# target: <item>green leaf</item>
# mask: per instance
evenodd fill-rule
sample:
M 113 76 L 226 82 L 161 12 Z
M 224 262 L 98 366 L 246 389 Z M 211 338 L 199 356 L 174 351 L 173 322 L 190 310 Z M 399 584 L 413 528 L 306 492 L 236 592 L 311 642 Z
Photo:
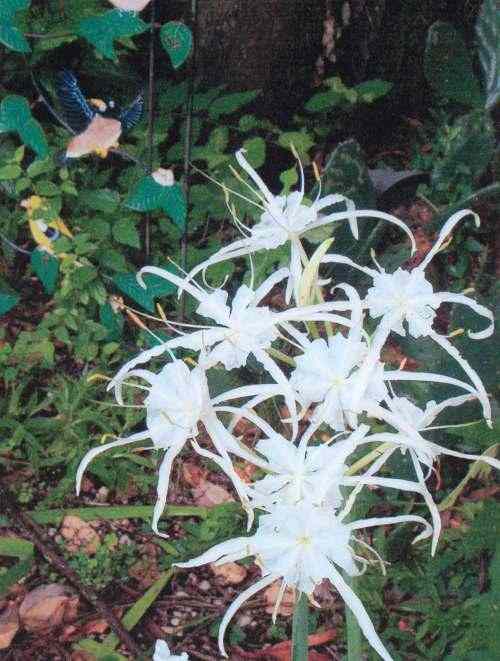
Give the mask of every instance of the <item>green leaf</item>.
M 260 92 L 258 89 L 253 91 L 239 92 L 227 94 L 219 97 L 209 106 L 209 114 L 211 119 L 217 119 L 222 115 L 230 114 L 235 112 L 255 99 Z
M 108 333 L 104 340 L 107 342 L 119 341 L 122 335 L 124 323 L 123 316 L 120 314 L 114 311 L 109 302 L 99 307 L 99 322 L 107 329 Z
M 18 294 L 5 292 L 6 291 L 0 291 L 0 316 L 5 314 L 9 312 L 18 302 L 20 298 Z
M 266 144 L 264 139 L 260 137 L 256 137 L 247 140 L 243 143 L 243 147 L 246 151 L 245 157 L 254 168 L 259 168 L 265 163 L 266 153 Z
M 119 196 L 117 192 L 107 188 L 95 190 L 86 190 L 79 192 L 79 196 L 78 201 L 85 206 L 97 211 L 112 214 L 117 210 L 119 203 Z
M 424 70 L 426 78 L 436 94 L 450 101 L 458 102 L 467 106 L 478 106 L 484 104 L 478 81 L 473 72 L 471 56 L 463 38 L 455 28 L 449 23 L 438 21 L 429 27 L 424 58 Z
M 36 249 L 31 254 L 31 265 L 35 273 L 42 283 L 46 292 L 50 295 L 54 293 L 56 286 L 59 270 L 59 260 L 55 257 L 46 251 L 41 249 Z
M 178 228 L 183 230 L 185 226 L 187 211 L 187 207 L 184 193 L 181 187 L 177 182 L 170 186 L 164 186 L 155 181 L 152 176 L 148 176 L 141 179 L 135 186 L 125 201 L 125 206 L 137 211 L 151 211 L 159 209 L 165 212 L 173 221 Z
M 388 94 L 393 87 L 393 83 L 379 79 L 374 79 L 372 80 L 366 81 L 354 87 L 354 89 L 357 93 L 361 101 L 368 103 L 372 103 L 376 100 Z
M 10 95 L 5 97 L 0 105 L 0 133 L 5 132 L 17 132 L 23 143 L 35 151 L 40 158 L 44 158 L 48 153 L 48 145 L 42 129 L 39 123 L 33 119 L 27 100 L 23 97 L 15 95 Z
M 468 175 L 473 180 L 479 179 L 485 171 L 493 157 L 495 149 L 495 136 L 493 123 L 488 113 L 482 110 L 477 110 L 457 118 L 450 131 L 444 154 L 442 158 L 436 162 L 431 177 L 433 185 L 437 188 L 442 190 L 453 188 L 454 184 L 461 175 Z
M 24 35 L 14 23 L 16 13 L 29 8 L 31 0 L 0 0 L 0 43 L 2 43 L 8 48 L 15 51 L 25 53 L 30 52 L 31 49 Z
M 21 168 L 16 164 L 8 164 L 0 168 L 0 180 L 10 180 L 17 179 L 22 173 Z
M 497 0 L 484 0 L 475 26 L 480 61 L 483 74 L 483 84 L 486 95 L 486 108 L 491 109 L 497 104 L 500 98 L 500 10 Z
M 116 9 L 108 11 L 104 14 L 84 19 L 77 26 L 77 34 L 86 39 L 104 56 L 110 59 L 114 59 L 116 55 L 114 48 L 114 41 L 126 37 L 131 37 L 140 34 L 146 30 L 148 26 L 139 16 L 132 12 L 126 12 Z
M 324 196 L 330 193 L 339 193 L 353 200 L 359 206 L 366 208 L 375 208 L 375 194 L 360 145 L 356 141 L 351 139 L 341 143 L 335 148 L 328 158 L 325 164 L 322 183 Z
M 19 562 L 5 571 L 4 573 L 0 574 L 0 596 L 3 596 L 11 586 L 25 576 L 31 569 L 34 558 L 34 545 L 30 542 L 21 538 L 9 537 L 4 538 L 0 538 L 0 556 L 13 557 L 18 558 Z
M 303 164 L 308 164 L 310 160 L 308 152 L 314 144 L 313 138 L 306 131 L 293 131 L 281 133 L 278 141 L 281 146 L 289 150 L 293 146 L 296 150 Z
M 114 239 L 120 243 L 127 245 L 133 248 L 140 248 L 141 245 L 140 238 L 134 219 L 126 216 L 121 216 L 112 224 L 112 231 Z
M 153 313 L 155 312 L 155 298 L 174 294 L 177 290 L 176 286 L 166 280 L 154 275 L 149 274 L 144 277 L 146 288 L 141 287 L 137 281 L 135 274 L 119 274 L 113 277 L 113 281 L 120 291 L 133 300 L 146 310 Z
M 284 195 L 288 195 L 293 187 L 297 184 L 298 180 L 298 174 L 296 166 L 292 166 L 292 167 L 288 169 L 280 174 L 280 180 L 284 187 L 283 192 Z
M 160 31 L 160 39 L 163 47 L 169 56 L 172 65 L 176 70 L 185 62 L 191 52 L 193 40 L 191 30 L 184 23 L 177 21 L 172 21 L 163 25 Z

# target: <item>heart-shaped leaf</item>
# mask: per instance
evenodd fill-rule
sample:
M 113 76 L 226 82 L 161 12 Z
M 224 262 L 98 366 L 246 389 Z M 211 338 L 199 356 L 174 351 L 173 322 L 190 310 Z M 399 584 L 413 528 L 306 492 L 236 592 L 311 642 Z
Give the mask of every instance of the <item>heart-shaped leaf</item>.
M 141 287 L 137 281 L 136 274 L 118 274 L 113 279 L 113 281 L 120 291 L 150 312 L 154 314 L 155 310 L 154 298 L 173 294 L 177 291 L 177 287 L 168 281 L 157 276 L 149 274 L 144 277 L 146 288 Z
M 478 81 L 473 72 L 471 56 L 463 38 L 450 23 L 437 21 L 429 28 L 424 59 L 424 69 L 427 80 L 437 94 L 446 99 L 469 106 L 479 106 L 484 104 Z
M 172 21 L 163 25 L 160 31 L 160 36 L 161 42 L 165 50 L 168 54 L 172 65 L 177 70 L 186 60 L 191 52 L 193 40 L 191 31 L 184 23 L 176 21 Z
M 77 33 L 91 43 L 101 54 L 110 59 L 115 59 L 116 55 L 114 48 L 114 40 L 126 37 L 130 37 L 143 33 L 149 26 L 133 12 L 126 12 L 115 9 L 109 11 L 104 14 L 84 19 L 78 24 Z
M 479 53 L 479 57 L 483 73 L 483 81 L 486 94 L 486 108 L 490 109 L 499 102 L 500 98 L 500 10 L 497 0 L 484 0 L 483 4 L 476 23 L 476 31 Z
M 56 286 L 59 270 L 59 263 L 58 259 L 43 249 L 35 249 L 31 255 L 31 265 L 35 273 L 42 283 L 46 292 L 50 295 L 54 293 Z
M 0 43 L 2 43 L 8 48 L 15 51 L 25 53 L 30 52 L 31 48 L 23 34 L 15 24 L 15 14 L 19 11 L 24 10 L 29 8 L 31 0 L 0 0 Z
M 35 151 L 40 158 L 44 158 L 48 153 L 48 145 L 43 131 L 39 123 L 32 117 L 30 108 L 25 98 L 17 95 L 10 95 L 5 97 L 0 105 L 0 133 L 7 132 L 17 132 L 23 143 Z
M 177 182 L 170 185 L 163 185 L 159 183 L 151 176 L 146 176 L 137 183 L 125 201 L 126 206 L 136 211 L 151 211 L 160 209 L 168 215 L 179 229 L 184 230 L 186 221 L 187 209 L 185 196 L 181 186 Z

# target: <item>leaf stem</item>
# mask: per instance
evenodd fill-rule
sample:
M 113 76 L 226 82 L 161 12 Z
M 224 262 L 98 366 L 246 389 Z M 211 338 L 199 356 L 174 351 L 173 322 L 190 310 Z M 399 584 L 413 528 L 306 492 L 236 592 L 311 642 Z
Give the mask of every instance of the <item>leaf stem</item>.
M 193 43 L 190 64 L 188 87 L 188 93 L 186 107 L 186 123 L 184 147 L 184 190 L 186 201 L 186 207 L 189 208 L 191 181 L 190 176 L 190 168 L 192 144 L 193 104 L 195 83 L 197 38 L 196 30 L 197 24 L 197 0 L 191 0 L 190 20 L 193 39 Z M 181 258 L 181 263 L 182 269 L 187 270 L 188 225 L 189 212 L 186 216 L 186 221 L 180 244 Z M 185 294 L 182 293 L 180 301 L 180 319 L 183 320 L 185 315 Z
M 293 616 L 292 629 L 292 661 L 307 661 L 308 655 L 308 599 L 306 593 L 300 593 L 298 599 L 295 604 Z

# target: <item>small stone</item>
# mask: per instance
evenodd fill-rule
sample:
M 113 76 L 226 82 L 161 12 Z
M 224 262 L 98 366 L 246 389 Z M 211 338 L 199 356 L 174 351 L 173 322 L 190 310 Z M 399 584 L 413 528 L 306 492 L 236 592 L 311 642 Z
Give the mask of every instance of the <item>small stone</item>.
M 16 634 L 19 629 L 19 618 L 17 604 L 8 604 L 6 608 L 0 614 L 0 650 L 7 649 L 10 645 Z
M 211 588 L 211 585 L 207 579 L 203 580 L 199 583 L 199 589 L 204 592 L 208 592 Z

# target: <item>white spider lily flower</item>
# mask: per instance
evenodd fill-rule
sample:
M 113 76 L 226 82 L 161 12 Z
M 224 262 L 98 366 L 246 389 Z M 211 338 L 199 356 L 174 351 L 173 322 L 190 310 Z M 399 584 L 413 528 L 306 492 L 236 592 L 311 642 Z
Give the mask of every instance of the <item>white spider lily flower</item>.
M 137 276 L 142 285 L 143 274 L 150 273 L 167 280 L 194 297 L 199 303 L 196 313 L 213 321 L 215 326 L 194 326 L 199 330 L 183 333 L 175 323 L 170 326 L 181 335 L 141 353 L 123 366 L 111 383 L 110 388 L 120 383 L 127 374 L 137 366 L 165 352 L 179 347 L 204 352 L 203 364 L 206 369 L 220 362 L 228 369 L 244 366 L 251 354 L 280 386 L 290 413 L 294 437 L 299 429 L 294 392 L 283 372 L 266 351 L 280 334 L 279 325 L 290 327 L 290 322 L 329 321 L 351 327 L 353 323 L 348 319 L 332 312 L 350 310 L 349 302 L 332 302 L 275 312 L 265 306 L 259 305 L 272 288 L 287 277 L 288 269 L 280 269 L 265 280 L 255 291 L 246 285 L 241 285 L 233 298 L 232 303 L 228 306 L 228 293 L 220 288 L 208 292 L 194 282 L 190 283 L 167 270 L 155 267 L 144 267 Z
M 297 304 L 299 288 L 303 267 L 307 259 L 301 240 L 309 231 L 328 224 L 348 220 L 354 239 L 359 237 L 357 222 L 359 218 L 383 219 L 401 228 L 409 237 L 412 243 L 412 252 L 416 249 L 413 235 L 406 225 L 398 219 L 388 214 L 373 210 L 357 210 L 352 200 L 338 194 L 327 195 L 323 198 L 318 197 L 310 204 L 305 204 L 304 193 L 304 176 L 300 160 L 301 188 L 285 196 L 275 196 L 245 158 L 245 150 L 241 149 L 236 154 L 236 159 L 241 167 L 253 181 L 258 190 L 250 187 L 259 202 L 252 202 L 263 211 L 258 222 L 250 228 L 237 221 L 238 228 L 245 234 L 244 238 L 224 247 L 189 273 L 188 279 L 192 279 L 198 273 L 206 270 L 210 266 L 228 260 L 250 255 L 261 250 L 275 248 L 290 242 L 290 252 L 289 276 L 285 299 L 289 302 L 292 291 Z M 325 209 L 341 202 L 347 207 L 345 211 L 322 215 Z
M 433 530 L 422 517 L 409 515 L 365 519 L 345 524 L 339 521 L 331 509 L 314 506 L 305 500 L 293 505 L 279 504 L 260 517 L 257 532 L 252 536 L 232 539 L 215 546 L 195 559 L 176 565 L 183 568 L 191 568 L 214 562 L 221 564 L 255 555 L 262 572 L 262 578 L 242 593 L 227 610 L 220 625 L 218 640 L 221 653 L 227 656 L 224 646 L 224 634 L 231 619 L 243 603 L 259 591 L 278 579 L 282 580 L 281 596 L 287 587 L 294 587 L 311 597 L 315 588 L 324 578 L 331 581 L 355 616 L 367 640 L 383 659 L 391 661 L 391 657 L 378 636 L 362 603 L 343 578 L 339 568 L 350 576 L 358 575 L 360 571 L 355 562 L 357 558 L 350 545 L 355 539 L 352 535 L 353 531 L 374 526 L 408 522 L 423 524 L 425 528 L 424 536 L 429 536 Z
M 449 398 L 438 404 L 433 401 L 428 402 L 424 410 L 419 408 L 406 398 L 394 396 L 386 399 L 389 411 L 379 406 L 373 407 L 368 411 L 368 415 L 382 419 L 396 429 L 398 433 L 377 433 L 358 441 L 362 443 L 380 442 L 392 444 L 376 461 L 372 467 L 372 473 L 378 471 L 398 447 L 403 452 L 408 452 L 414 467 L 421 490 L 432 517 L 434 529 L 431 550 L 432 555 L 435 554 L 441 529 L 441 521 L 439 512 L 426 485 L 426 480 L 421 467 L 421 463 L 431 470 L 435 460 L 442 454 L 473 461 L 480 460 L 495 468 L 500 470 L 500 460 L 484 455 L 475 455 L 459 452 L 439 445 L 422 437 L 420 433 L 437 428 L 430 425 L 441 412 L 451 406 L 455 407 L 476 399 L 477 395 L 465 395 Z
M 305 349 L 304 353 L 296 358 L 296 367 L 290 376 L 290 383 L 296 390 L 302 403 L 307 407 L 312 403 L 319 403 L 314 414 L 315 418 L 321 419 L 337 431 L 344 431 L 347 425 L 353 428 L 357 428 L 357 417 L 366 407 L 366 403 L 379 403 L 388 395 L 384 381 L 382 363 L 374 364 L 366 384 L 360 381 L 360 368 L 363 364 L 368 353 L 366 342 L 351 335 L 345 337 L 338 333 L 325 340 L 321 338 L 313 340 Z
M 361 425 L 344 440 L 337 440 L 333 443 L 325 443 L 315 446 L 308 445 L 310 439 L 317 430 L 319 424 L 310 424 L 303 434 L 298 446 L 278 434 L 259 440 L 255 449 L 267 459 L 269 474 L 253 483 L 249 488 L 248 494 L 254 507 L 269 509 L 278 504 L 295 504 L 303 500 L 318 506 L 327 506 L 333 510 L 338 510 L 344 503 L 344 497 L 341 491 L 341 486 L 352 486 L 356 487 L 366 485 L 390 488 L 422 493 L 421 485 L 411 481 L 377 477 L 370 470 L 359 476 L 347 476 L 347 459 L 370 430 L 367 425 Z M 349 512 L 343 510 L 342 519 Z
M 229 452 L 263 467 L 268 466 L 235 439 L 227 430 L 217 417 L 217 412 L 228 412 L 224 407 L 215 406 L 210 396 L 205 371 L 201 366 L 190 369 L 182 360 L 174 360 L 162 368 L 158 374 L 142 369 L 126 371 L 126 377 L 137 377 L 147 382 L 148 386 L 137 386 L 148 393 L 144 401 L 146 412 L 146 430 L 92 449 L 85 454 L 78 468 L 76 480 L 78 494 L 83 475 L 88 465 L 96 456 L 109 449 L 126 445 L 140 440 L 151 439 L 154 448 L 166 451 L 160 466 L 157 491 L 157 500 L 153 511 L 152 528 L 158 535 L 167 536 L 158 531 L 158 523 L 166 504 L 171 471 L 173 462 L 188 440 L 194 440 L 199 432 L 199 423 L 203 425 L 217 452 L 223 463 L 223 468 L 230 478 L 249 516 L 249 527 L 254 517 L 246 495 L 246 486 L 236 473 L 229 456 Z M 280 389 L 275 385 L 257 385 L 242 387 L 218 397 L 218 403 L 228 399 L 259 396 L 263 400 L 268 396 L 275 396 Z M 122 393 L 123 377 L 114 384 L 118 403 L 123 404 Z M 246 416 L 245 412 L 229 407 L 230 412 L 237 411 L 241 418 Z M 195 443 L 195 450 L 200 447 Z
M 154 653 L 152 661 L 189 661 L 188 653 L 184 652 L 178 655 L 171 654 L 170 650 L 167 643 L 163 640 L 158 639 L 156 642 Z
M 410 271 L 406 271 L 399 268 L 393 273 L 387 273 L 382 267 L 379 271 L 366 267 L 360 267 L 347 258 L 337 255 L 328 255 L 323 258 L 322 263 L 338 263 L 347 264 L 362 271 L 372 278 L 374 284 L 369 289 L 363 305 L 368 308 L 371 318 L 382 318 L 373 338 L 374 360 L 391 332 L 406 335 L 407 331 L 414 338 L 429 337 L 452 356 L 468 376 L 476 389 L 487 424 L 491 427 L 491 407 L 483 384 L 477 373 L 447 338 L 434 331 L 432 327 L 437 310 L 442 303 L 459 303 L 467 306 L 491 323 L 483 330 L 478 332 L 468 331 L 468 336 L 472 339 L 483 339 L 489 337 L 493 332 L 494 321 L 492 312 L 467 296 L 450 292 L 434 292 L 433 285 L 425 278 L 425 270 L 432 259 L 439 251 L 456 224 L 466 216 L 472 214 L 478 226 L 479 217 L 469 209 L 455 213 L 444 225 L 434 245 L 421 263 Z

